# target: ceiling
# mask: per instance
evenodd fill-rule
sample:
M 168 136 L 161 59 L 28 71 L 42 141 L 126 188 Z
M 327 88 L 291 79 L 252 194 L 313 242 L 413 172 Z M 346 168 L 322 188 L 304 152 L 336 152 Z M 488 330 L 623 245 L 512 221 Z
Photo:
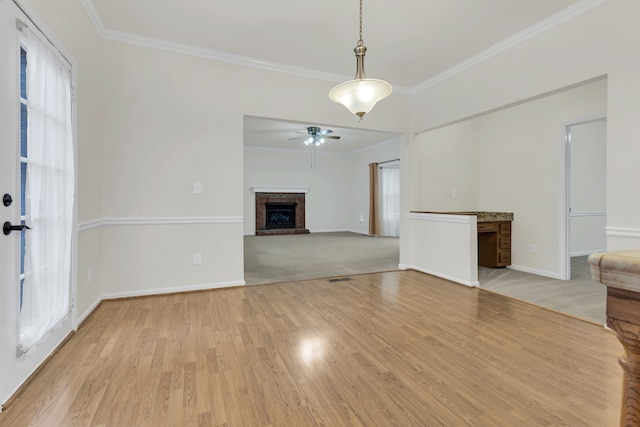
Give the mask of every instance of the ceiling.
M 330 135 L 341 136 L 339 140 L 328 139 L 318 148 L 327 151 L 345 153 L 349 153 L 363 149 L 370 146 L 387 142 L 398 138 L 398 134 L 386 132 L 365 130 L 361 128 L 350 128 L 321 125 L 317 123 L 302 123 L 254 117 L 244 117 L 244 145 L 251 147 L 277 149 L 294 149 L 309 150 L 310 148 L 304 144 L 304 135 L 295 132 L 306 132 L 307 127 L 316 126 L 334 131 Z M 288 139 L 302 137 L 293 141 Z
M 175 43 L 210 52 L 212 56 L 240 58 L 249 63 L 274 65 L 279 69 L 305 73 L 337 82 L 353 78 L 355 71 L 355 57 L 353 51 L 358 39 L 358 0 L 324 0 L 320 1 L 284 0 L 189 0 L 81 0 L 100 32 L 124 39 L 129 36 Z M 389 81 L 396 91 L 409 93 L 440 74 L 532 27 L 578 8 L 590 0 L 397 0 L 393 2 L 378 0 L 366 0 L 363 5 L 363 41 L 367 48 L 366 65 L 367 76 Z M 246 135 L 260 134 L 260 139 L 245 141 L 245 145 L 264 145 L 271 140 L 277 148 L 286 144 L 289 133 L 318 123 L 269 122 L 265 120 L 248 119 Z M 332 129 L 343 137 L 335 147 L 361 147 L 363 143 L 374 143 L 390 136 L 349 129 Z M 277 138 L 271 138 L 279 128 L 284 129 Z

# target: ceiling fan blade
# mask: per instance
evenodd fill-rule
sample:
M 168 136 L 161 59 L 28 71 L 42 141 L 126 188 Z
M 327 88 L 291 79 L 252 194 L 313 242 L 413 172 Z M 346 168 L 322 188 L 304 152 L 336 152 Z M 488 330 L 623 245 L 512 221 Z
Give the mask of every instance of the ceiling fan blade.
M 327 129 L 325 130 L 320 132 L 321 135 L 325 135 L 333 132 L 333 130 Z
M 309 133 L 305 131 L 295 131 L 295 133 L 297 133 L 306 135 Z
M 307 137 L 305 136 L 301 136 L 299 137 L 290 138 L 287 140 L 296 140 L 301 139 Z
M 335 140 L 342 138 L 339 136 L 335 136 L 329 135 L 327 136 L 323 136 L 323 138 L 328 139 L 337 139 Z

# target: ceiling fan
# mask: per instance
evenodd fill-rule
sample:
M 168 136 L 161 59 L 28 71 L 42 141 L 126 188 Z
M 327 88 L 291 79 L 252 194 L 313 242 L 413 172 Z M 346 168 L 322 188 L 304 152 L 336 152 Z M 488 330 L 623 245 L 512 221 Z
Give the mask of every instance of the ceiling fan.
M 337 140 L 341 138 L 340 136 L 328 135 L 334 131 L 329 129 L 322 130 L 320 127 L 311 126 L 307 128 L 307 132 L 301 131 L 295 131 L 297 133 L 305 135 L 293 138 L 289 138 L 289 140 L 295 140 L 303 138 L 307 138 L 304 141 L 305 145 L 313 145 L 318 146 L 324 143 L 326 139 L 333 139 Z

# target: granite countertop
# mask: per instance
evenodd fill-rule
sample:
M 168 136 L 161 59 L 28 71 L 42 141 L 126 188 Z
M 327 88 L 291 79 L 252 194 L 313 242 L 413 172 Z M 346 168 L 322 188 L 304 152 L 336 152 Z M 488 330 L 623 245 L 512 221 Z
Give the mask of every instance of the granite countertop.
M 501 212 L 479 211 L 472 211 L 450 212 L 437 212 L 419 211 L 415 211 L 415 213 L 424 213 L 441 214 L 464 215 L 476 215 L 478 223 L 487 222 L 513 221 L 513 213 L 509 212 Z

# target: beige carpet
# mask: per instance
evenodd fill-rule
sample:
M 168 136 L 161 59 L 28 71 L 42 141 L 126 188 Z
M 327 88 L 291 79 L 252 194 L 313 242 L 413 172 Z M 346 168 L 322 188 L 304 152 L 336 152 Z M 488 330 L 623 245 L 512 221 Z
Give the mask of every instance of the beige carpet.
M 391 237 L 373 237 L 347 232 L 337 232 L 333 233 L 314 233 L 303 235 L 263 236 L 244 236 L 245 269 L 245 284 L 250 285 L 309 279 L 398 270 L 399 256 L 399 239 Z

